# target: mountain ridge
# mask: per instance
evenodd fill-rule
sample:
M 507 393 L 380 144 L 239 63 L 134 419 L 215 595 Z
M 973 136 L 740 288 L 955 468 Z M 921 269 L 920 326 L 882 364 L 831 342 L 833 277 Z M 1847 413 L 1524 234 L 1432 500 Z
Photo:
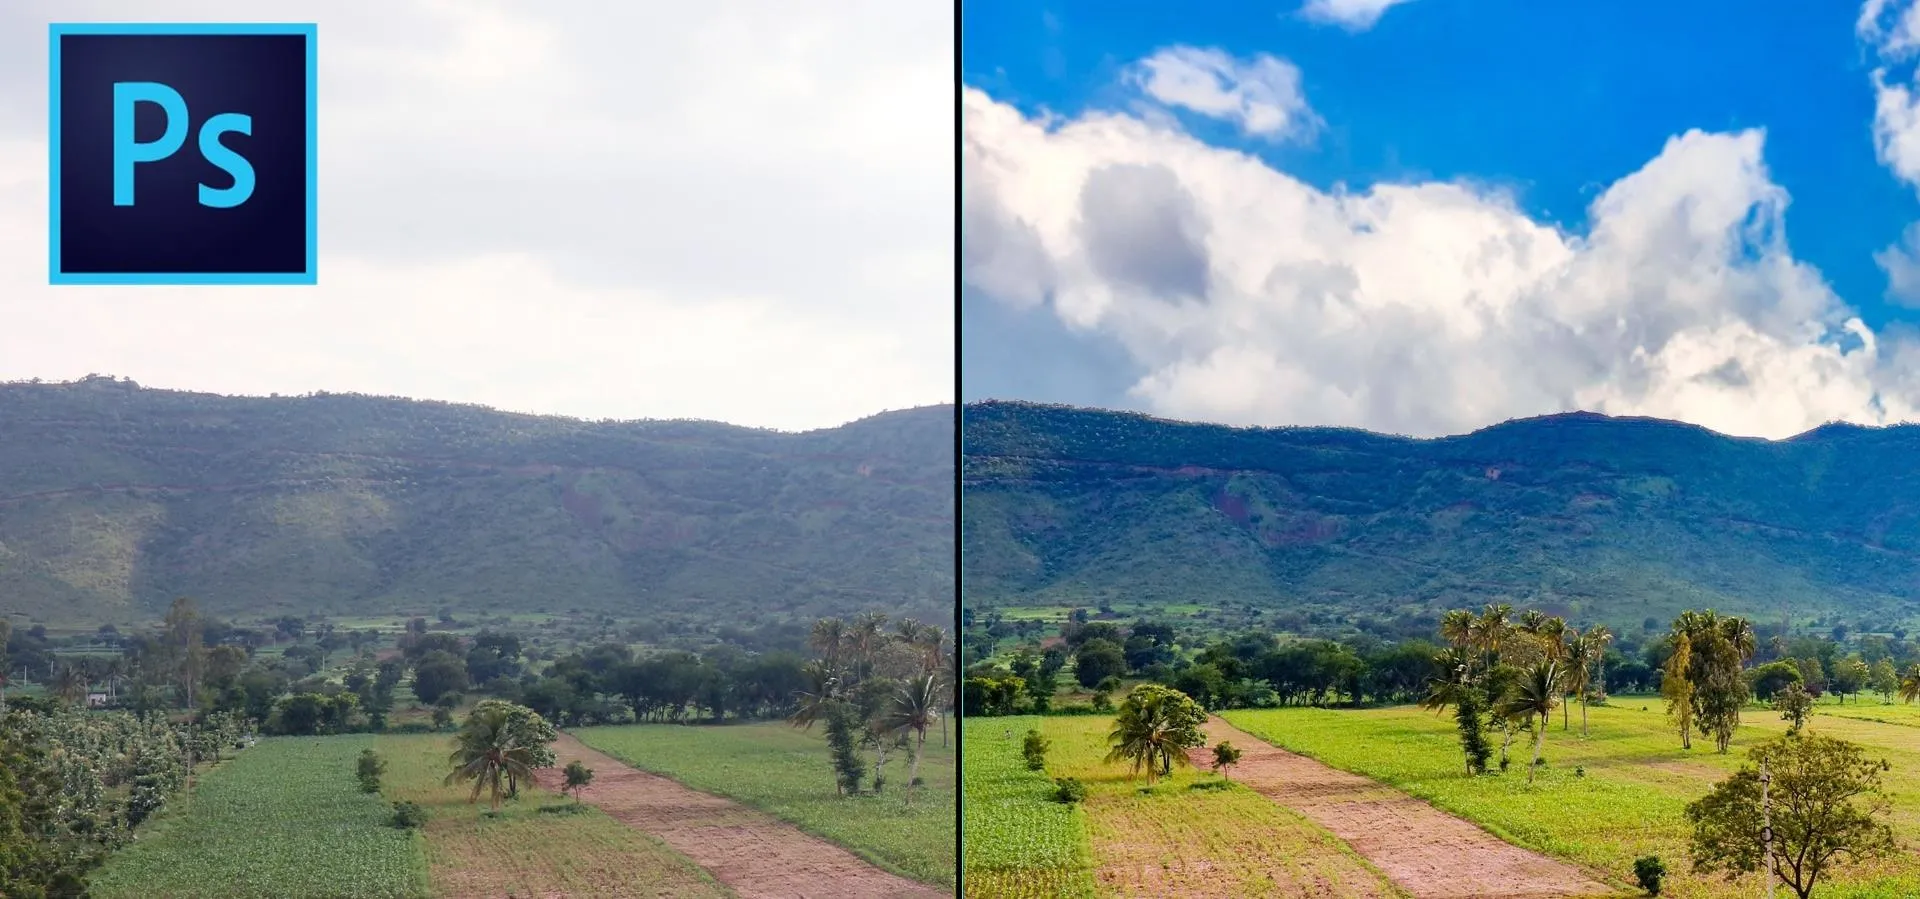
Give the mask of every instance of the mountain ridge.
M 953 407 L 889 411 L 832 428 L 792 432 L 686 420 L 598 421 L 503 412 L 472 405 L 337 393 L 289 397 L 241 397 L 143 388 L 130 381 L 97 377 L 75 382 L 0 384 L 0 613 L 42 622 L 125 622 L 154 617 L 174 595 L 192 595 L 214 614 L 386 614 L 398 607 L 522 611 L 578 608 L 611 614 L 780 615 L 850 612 L 882 599 L 936 621 L 951 613 Z
M 1682 422 L 1573 413 L 1517 419 L 1448 438 L 1409 438 L 1341 428 L 1239 428 L 1072 407 L 989 400 L 962 407 L 963 591 L 969 605 L 1214 604 L 1356 616 L 1430 616 L 1440 608 L 1500 600 L 1547 606 L 1618 625 L 1702 605 L 1762 615 L 1843 616 L 1883 623 L 1910 621 L 1920 607 L 1920 480 L 1900 463 L 1920 456 L 1920 426 L 1823 426 L 1784 440 L 1734 437 Z

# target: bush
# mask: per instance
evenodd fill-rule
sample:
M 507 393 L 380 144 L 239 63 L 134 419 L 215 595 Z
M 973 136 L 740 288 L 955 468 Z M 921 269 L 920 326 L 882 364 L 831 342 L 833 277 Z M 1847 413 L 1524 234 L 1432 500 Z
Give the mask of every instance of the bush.
M 1028 769 L 1038 771 L 1044 769 L 1046 753 L 1050 745 L 1050 741 L 1037 730 L 1031 729 L 1025 733 L 1022 752 Z
M 588 806 L 577 803 L 544 804 L 538 808 L 538 812 L 542 814 L 566 815 L 583 814 L 591 810 Z
M 1661 890 L 1663 877 L 1666 872 L 1664 865 L 1657 856 L 1647 856 L 1636 859 L 1634 866 L 1634 873 L 1639 886 L 1651 896 L 1658 896 Z
M 1074 777 L 1056 778 L 1056 789 L 1053 796 L 1054 801 L 1069 804 L 1076 804 L 1082 802 L 1086 798 L 1087 790 L 1084 784 Z
M 424 809 L 416 803 L 404 800 L 394 803 L 391 822 L 392 826 L 404 829 L 414 829 L 424 826 L 428 817 Z
M 386 761 L 370 748 L 362 751 L 357 761 L 357 777 L 363 792 L 378 793 L 381 786 L 381 778 L 386 768 Z

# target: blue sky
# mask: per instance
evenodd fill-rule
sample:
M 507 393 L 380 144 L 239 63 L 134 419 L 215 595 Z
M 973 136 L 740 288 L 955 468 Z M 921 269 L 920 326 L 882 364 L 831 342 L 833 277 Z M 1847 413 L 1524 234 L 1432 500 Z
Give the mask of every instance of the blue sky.
M 1751 389 L 1661 406 L 1659 376 L 1630 370 L 1633 346 L 1550 389 L 1439 416 L 1396 412 L 1420 404 L 1392 379 L 1421 377 L 1418 364 L 1342 374 L 1341 396 L 1372 395 L 1349 404 L 1282 397 L 1218 403 L 1183 401 L 1140 387 L 1141 378 L 1222 355 L 1225 343 L 1195 347 L 1190 324 L 1167 329 L 1157 343 L 1126 324 L 1065 324 L 1070 316 L 998 301 L 963 265 L 963 396 L 1027 398 L 1137 408 L 1171 415 L 1252 424 L 1348 424 L 1417 433 L 1455 431 L 1513 416 L 1582 407 L 1692 419 L 1724 430 L 1782 436 L 1831 417 L 1876 423 L 1907 418 L 1903 329 L 1920 311 L 1887 299 L 1889 273 L 1875 258 L 1920 217 L 1913 187 L 1876 153 L 1876 68 L 1897 88 L 1912 77 L 1894 27 L 1905 8 L 1882 10 L 1879 38 L 1860 30 L 1861 7 L 1841 3 L 1629 2 L 1570 4 L 1484 0 L 1413 0 L 1392 5 L 1373 22 L 1343 26 L 1284 3 L 1150 4 L 969 2 L 962 25 L 963 80 L 981 99 L 1035 120 L 1115 111 L 1226 153 L 1242 152 L 1313 191 L 1364 194 L 1376 185 L 1465 184 L 1478 195 L 1507 197 L 1524 218 L 1580 241 L 1593 226 L 1588 207 L 1609 187 L 1649 165 L 1675 137 L 1690 130 L 1729 136 L 1760 128 L 1764 181 L 1792 198 L 1783 213 L 1785 243 L 1733 255 L 1782 257 L 1818 275 L 1830 298 L 1780 298 L 1801 320 L 1852 314 L 1877 337 L 1874 361 L 1853 360 L 1860 383 L 1846 398 L 1781 368 L 1778 378 L 1760 378 L 1761 363 L 1728 357 Z M 1244 66 L 1265 55 L 1297 71 L 1297 89 L 1318 125 L 1296 140 L 1251 133 L 1229 115 L 1200 114 L 1142 88 L 1141 64 L 1172 48 L 1214 53 Z M 1726 316 L 1718 311 L 1647 336 L 1642 355 L 1659 356 L 1671 340 L 1725 330 Z M 993 189 L 977 178 L 966 187 L 1046 232 L 1041 211 L 1020 212 L 1011 177 Z M 1223 218 L 1202 200 L 1198 216 L 1220 293 Z M 1730 315 L 1765 320 L 1765 289 L 1728 286 Z M 1767 403 L 1785 384 L 1801 384 L 1800 408 L 1768 414 L 1729 412 L 1726 407 Z M 1601 280 L 1638 278 L 1646 255 L 1610 254 Z M 1628 315 L 1663 318 L 1654 297 L 1604 299 Z M 1297 291 L 1278 291 L 1264 298 L 1242 298 L 1250 310 L 1297 303 Z M 1787 357 L 1804 341 L 1790 328 L 1767 324 Z M 1591 331 L 1558 310 L 1538 314 L 1572 332 Z M 1436 300 L 1402 297 L 1377 300 L 1428 309 Z M 1208 177 L 1170 163 L 1187 186 Z M 1400 250 L 1420 252 L 1420 239 L 1410 235 Z M 1691 171 L 1720 171 L 1704 156 Z M 1526 375 L 1517 367 L 1499 373 L 1508 382 Z M 1417 347 L 1382 354 L 1405 361 Z M 1607 318 L 1588 309 L 1581 323 Z M 1220 307 L 1218 295 L 1194 302 Z

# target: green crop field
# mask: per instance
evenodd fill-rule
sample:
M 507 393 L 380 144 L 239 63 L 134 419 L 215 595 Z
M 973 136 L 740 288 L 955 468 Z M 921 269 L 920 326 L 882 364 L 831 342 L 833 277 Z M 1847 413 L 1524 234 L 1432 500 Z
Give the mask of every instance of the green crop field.
M 375 743 L 371 736 L 270 738 L 204 774 L 191 797 L 183 797 L 157 820 L 141 828 L 137 842 L 112 856 L 93 879 L 92 896 L 108 899 L 397 899 L 427 895 L 427 872 L 420 836 L 387 826 L 390 808 L 380 797 L 359 792 L 353 774 L 357 753 Z
M 826 744 L 818 727 L 809 733 L 778 722 L 715 726 L 637 725 L 581 728 L 570 731 L 587 745 L 647 771 L 667 776 L 696 789 L 722 795 L 760 809 L 843 846 L 882 867 L 923 882 L 950 887 L 955 883 L 955 758 L 952 746 L 942 747 L 938 729 L 930 733 L 920 773 L 926 784 L 906 803 L 907 761 L 905 752 L 896 752 L 889 761 L 884 795 L 841 798 L 835 793 Z
M 968 897 L 1006 897 L 1010 899 L 1038 899 L 1093 896 L 1092 858 L 1083 808 L 1051 801 L 1053 782 L 1045 773 L 1028 770 L 1021 754 L 1021 736 L 1042 719 L 1029 716 L 966 720 L 964 728 L 967 757 L 962 777 L 965 893 Z
M 430 815 L 424 831 L 432 891 L 434 896 L 545 896 L 551 894 L 628 899 L 660 897 L 719 899 L 731 894 L 694 863 L 641 830 L 615 820 L 591 805 L 574 802 L 531 786 L 522 786 L 519 799 L 505 803 L 498 815 L 489 815 L 485 797 L 470 805 L 470 789 L 443 785 L 452 738 L 448 734 L 379 736 L 375 746 L 388 762 L 382 790 L 387 799 L 415 801 Z
M 1258 794 L 1206 772 L 1180 767 L 1150 787 L 1125 764 L 1104 761 L 1112 720 L 1099 715 L 976 719 L 968 722 L 968 772 L 983 755 L 1006 775 L 1008 803 L 975 810 L 975 793 L 967 793 L 967 896 L 973 899 L 1050 896 L 1052 883 L 1085 895 L 1144 897 L 1179 895 L 1390 897 L 1400 895 L 1374 868 L 1318 825 Z M 1019 749 L 1028 727 L 1036 727 L 1050 740 L 1045 777 L 1075 777 L 1090 789 L 1082 812 L 1056 816 L 1041 828 L 1021 813 L 1052 804 L 1018 779 L 1026 773 Z M 1019 846 L 1028 832 L 1047 841 L 1028 863 Z M 1092 877 L 1073 852 L 1079 845 L 1088 846 Z M 1084 837 L 1066 830 L 1083 822 Z
M 1758 877 L 1732 881 L 1689 871 L 1684 806 L 1739 767 L 1748 748 L 1784 731 L 1784 724 L 1766 709 L 1749 709 L 1727 755 L 1716 754 L 1710 741 L 1695 738 L 1695 749 L 1683 752 L 1656 698 L 1630 697 L 1591 710 L 1589 738 L 1579 737 L 1579 709 L 1572 710 L 1572 730 L 1562 730 L 1558 715 L 1547 737 L 1544 756 L 1548 763 L 1530 787 L 1524 777 L 1528 748 L 1515 741 L 1513 768 L 1505 775 L 1466 777 L 1452 719 L 1409 707 L 1362 710 L 1295 708 L 1227 711 L 1222 717 L 1267 741 L 1392 785 L 1479 824 L 1511 842 L 1603 870 L 1617 880 L 1631 883 L 1633 859 L 1643 855 L 1660 855 L 1670 871 L 1664 896 L 1692 899 L 1759 895 Z M 1893 765 L 1885 780 L 1893 801 L 1892 825 L 1906 843 L 1920 842 L 1920 741 L 1912 728 L 1844 717 L 1854 711 L 1909 714 L 1871 700 L 1843 707 L 1823 705 L 1808 729 L 1860 743 Z M 1920 894 L 1920 858 L 1910 852 L 1844 870 L 1818 890 L 1822 899 L 1905 899 Z

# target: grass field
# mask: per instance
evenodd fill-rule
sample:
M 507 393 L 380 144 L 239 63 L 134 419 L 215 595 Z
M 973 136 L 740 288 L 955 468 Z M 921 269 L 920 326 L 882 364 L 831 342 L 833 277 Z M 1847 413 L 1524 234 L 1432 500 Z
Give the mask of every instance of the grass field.
M 731 798 L 795 824 L 806 831 L 839 844 L 882 867 L 923 882 L 950 887 L 955 883 L 955 758 L 953 748 L 941 746 L 938 732 L 931 732 L 919 773 L 926 785 L 916 792 L 911 806 L 905 802 L 907 755 L 898 751 L 889 762 L 886 795 L 846 799 L 835 794 L 826 745 L 818 727 L 807 733 L 780 722 L 717 726 L 635 725 L 575 729 L 570 732 L 589 746 L 644 770 L 666 776 L 696 789 Z
M 1628 697 L 1591 710 L 1591 737 L 1580 739 L 1578 709 L 1573 710 L 1573 730 L 1561 731 L 1558 716 L 1546 739 L 1547 766 L 1532 787 L 1524 781 L 1527 748 L 1516 742 L 1514 767 L 1505 776 L 1466 777 L 1452 720 L 1410 707 L 1365 710 L 1277 709 L 1227 711 L 1223 716 L 1237 726 L 1275 744 L 1392 785 L 1479 824 L 1511 842 L 1603 870 L 1617 880 L 1631 883 L 1633 859 L 1642 855 L 1660 855 L 1670 871 L 1664 896 L 1686 899 L 1759 895 L 1758 877 L 1731 882 L 1689 871 L 1684 805 L 1738 768 L 1748 747 L 1783 732 L 1786 726 L 1766 709 L 1749 709 L 1727 755 L 1716 754 L 1710 741 L 1696 739 L 1693 751 L 1683 751 L 1656 698 Z M 1847 717 L 1855 710 L 1884 712 L 1893 708 L 1871 702 L 1822 707 L 1807 728 L 1860 743 L 1892 763 L 1886 782 L 1894 804 L 1893 825 L 1909 844 L 1920 840 L 1920 742 L 1912 728 Z M 1842 871 L 1817 892 L 1826 899 L 1902 899 L 1920 894 L 1920 858 L 1910 852 Z
M 1002 768 L 1024 773 L 1019 746 L 1026 728 L 1036 726 L 1051 740 L 1046 776 L 1080 778 L 1090 789 L 1083 811 L 1069 820 L 1084 822 L 1093 876 L 1089 886 L 1093 895 L 1130 897 L 1183 896 L 1281 897 L 1318 895 L 1387 896 L 1398 895 L 1379 873 L 1320 827 L 1264 797 L 1205 772 L 1182 767 L 1150 788 L 1125 765 L 1104 762 L 1111 719 L 1100 716 L 976 719 L 968 724 L 969 770 L 982 745 L 995 747 L 986 758 L 1012 757 Z M 999 815 L 988 807 L 977 820 L 970 814 L 967 835 L 971 860 L 974 852 L 992 877 L 978 880 L 971 864 L 967 870 L 967 895 L 976 899 L 1050 895 L 1043 886 L 1057 880 L 1070 889 L 1087 888 L 1073 858 L 1054 850 L 1036 856 L 1060 860 L 1051 865 L 1018 865 L 1020 834 L 1009 830 L 1031 826 L 1010 808 Z M 1053 845 L 1074 845 L 1057 822 L 1046 828 Z M 1033 809 L 1045 799 L 1027 793 L 1024 804 Z
M 450 735 L 379 736 L 376 747 L 389 761 L 382 792 L 391 800 L 411 800 L 425 807 L 431 817 L 423 831 L 433 896 L 571 896 L 715 899 L 732 895 L 702 869 L 654 838 L 584 803 L 568 814 L 551 811 L 574 802 L 530 786 L 522 786 L 519 800 L 505 803 L 497 817 L 484 814 L 489 807 L 485 796 L 470 806 L 467 789 L 444 786 Z M 350 764 L 341 777 L 350 777 Z
M 108 899 L 390 899 L 427 896 L 427 870 L 420 836 L 387 826 L 390 808 L 380 797 L 359 792 L 353 774 L 357 753 L 375 743 L 371 736 L 268 739 L 204 774 L 191 796 L 178 799 L 160 818 L 140 828 L 137 842 L 113 855 L 93 879 L 92 896 Z
M 1043 772 L 1028 771 L 1021 753 L 1021 735 L 1043 719 L 1033 717 L 972 719 L 965 722 L 966 763 L 962 774 L 965 895 L 969 897 L 1003 897 L 1007 899 L 1047 899 L 1051 897 L 1085 897 L 1094 895 L 1093 858 L 1087 835 L 1085 811 L 1079 806 L 1050 801 L 1054 782 Z

